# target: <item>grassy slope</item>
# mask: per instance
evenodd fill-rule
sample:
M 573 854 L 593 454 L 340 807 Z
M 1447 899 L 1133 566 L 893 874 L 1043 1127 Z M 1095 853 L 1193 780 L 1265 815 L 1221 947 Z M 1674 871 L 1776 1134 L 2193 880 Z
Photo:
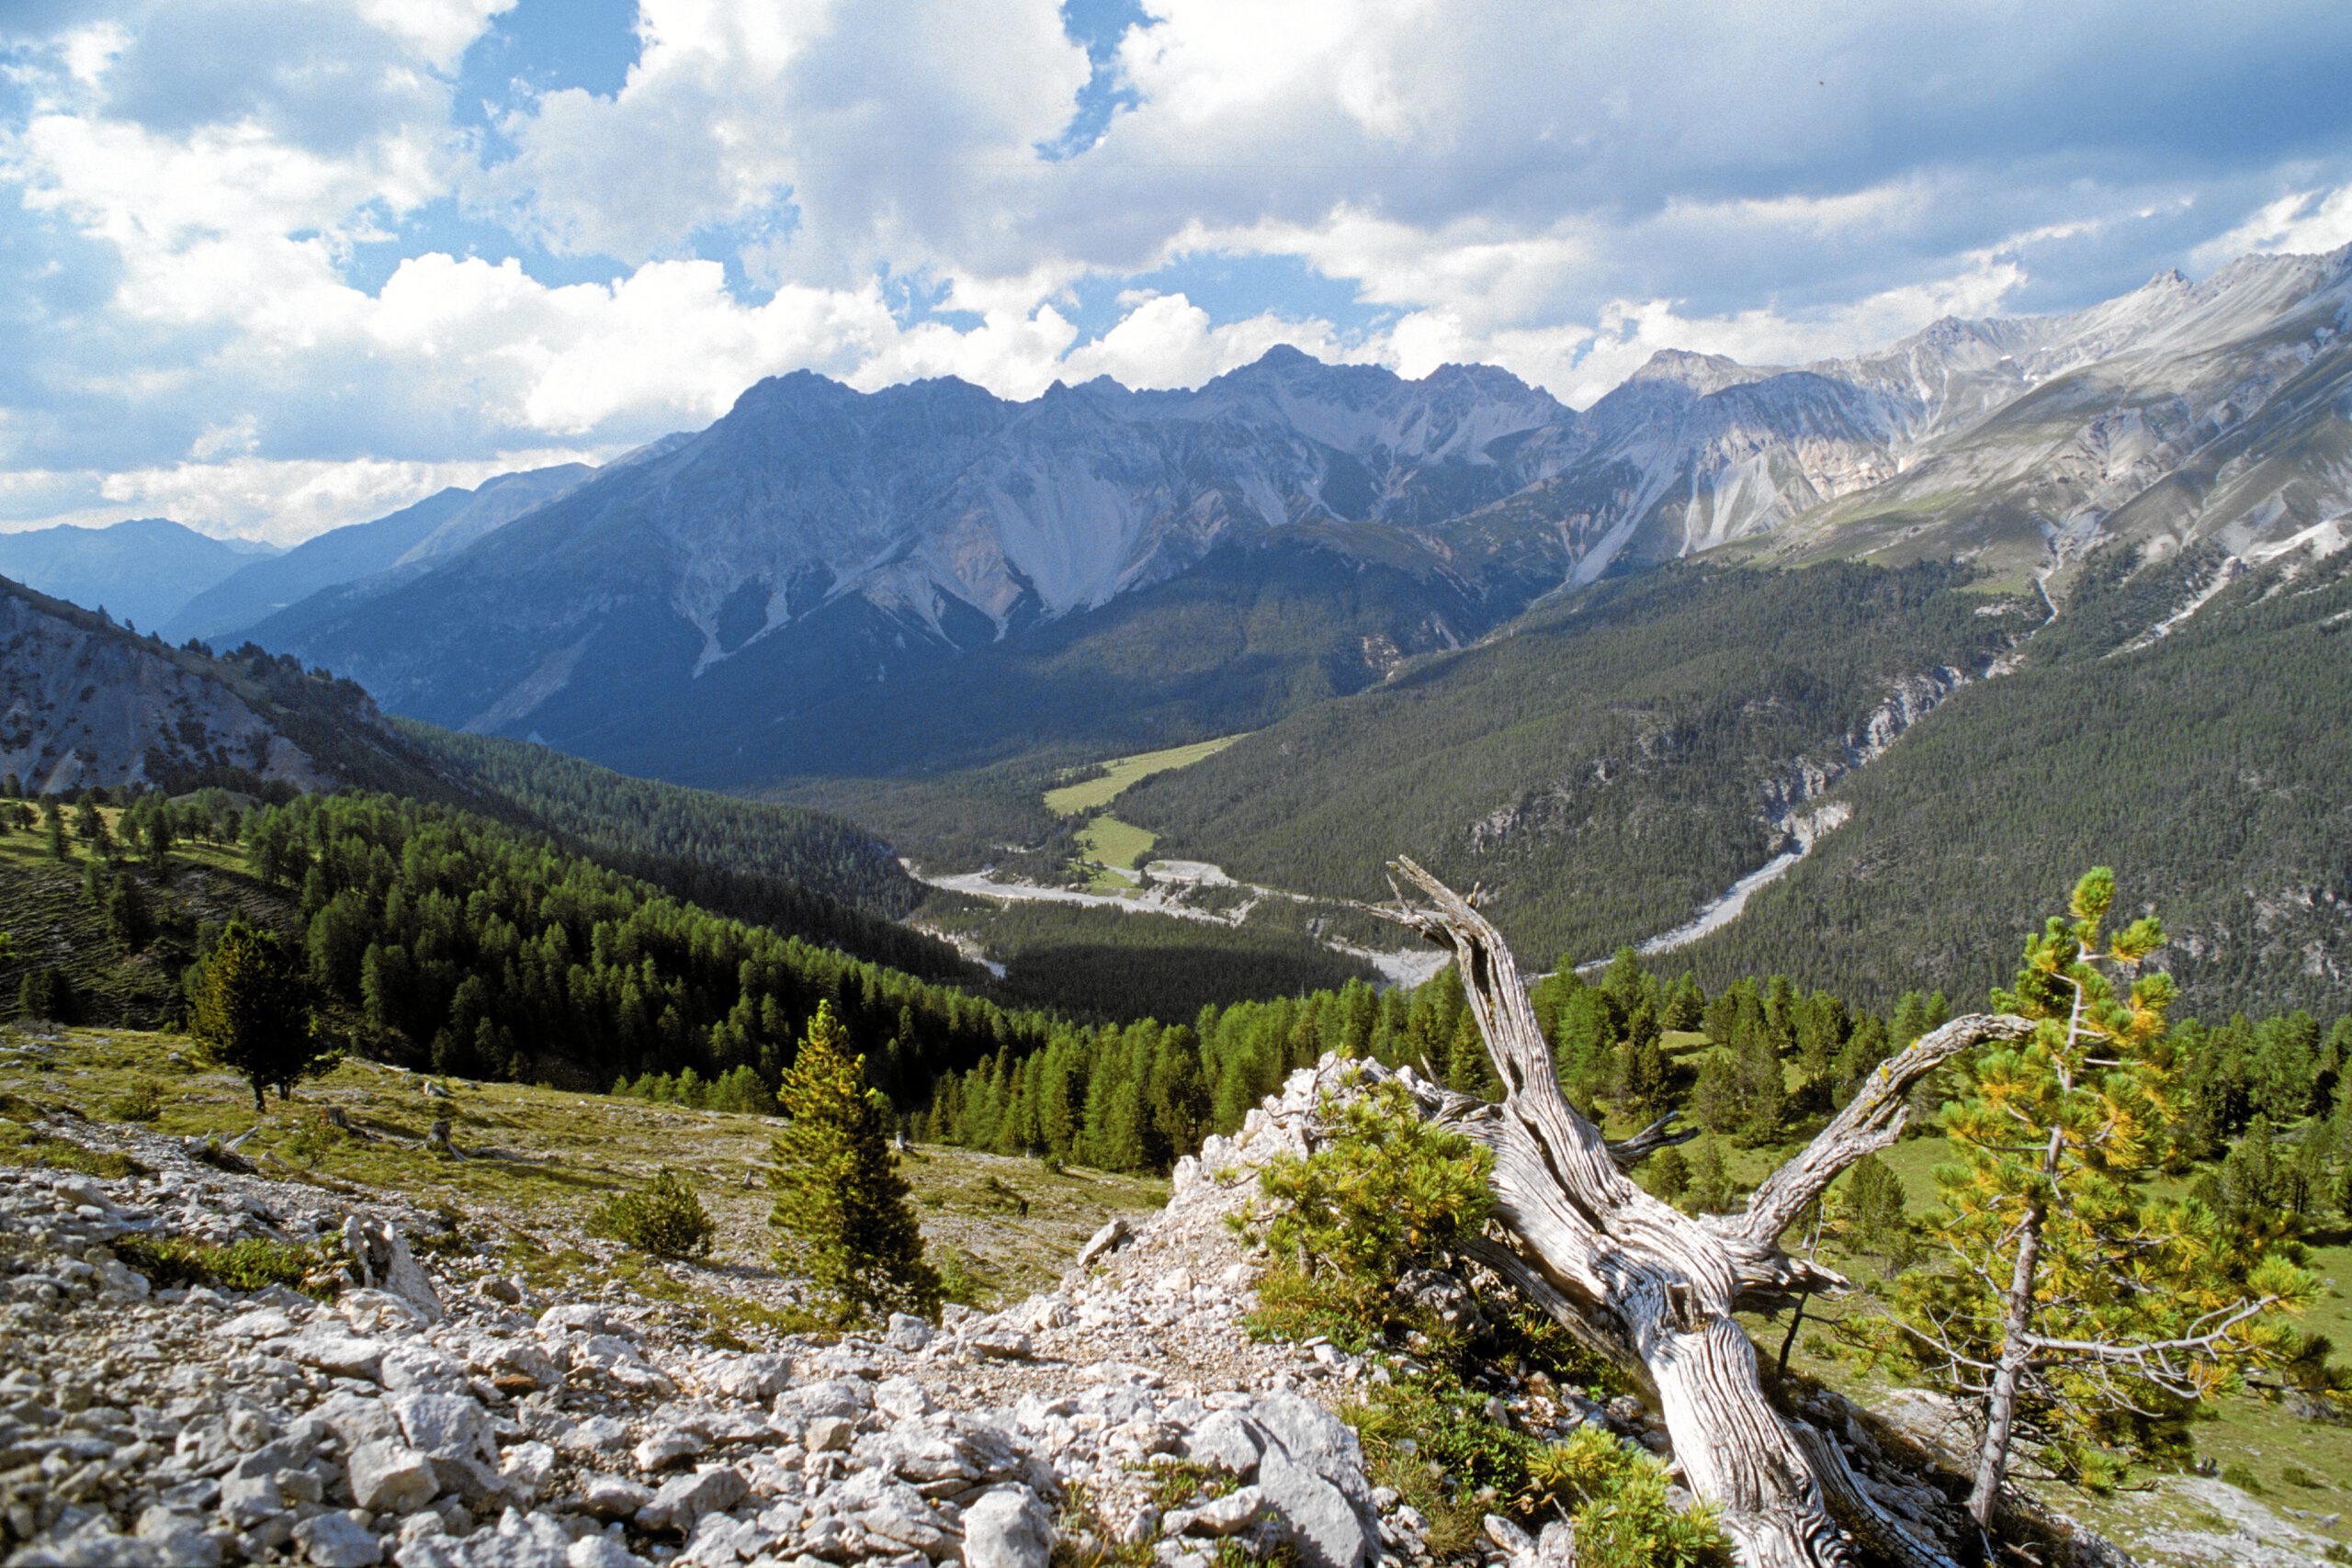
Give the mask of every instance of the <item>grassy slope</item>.
M 262 1132 L 242 1148 L 267 1175 L 342 1190 L 391 1193 L 463 1216 L 469 1235 L 491 1235 L 507 1266 L 549 1281 L 569 1275 L 575 1285 L 614 1279 L 741 1331 L 781 1324 L 760 1308 L 763 1286 L 774 1284 L 763 1174 L 774 1118 L 712 1112 L 512 1084 L 454 1082 L 451 1100 L 425 1097 L 421 1077 L 363 1062 L 346 1062 L 283 1107 L 274 1101 Z M 922 1145 L 903 1162 L 934 1263 L 956 1251 L 989 1294 L 1013 1299 L 1054 1278 L 1109 1215 L 1156 1211 L 1167 1199 L 1165 1180 L 1076 1169 L 1052 1174 L 1035 1162 Z M 65 1155 L 21 1124 L 61 1110 L 107 1121 L 113 1102 L 142 1078 L 160 1087 L 164 1109 L 147 1130 L 173 1135 L 243 1134 L 257 1121 L 243 1080 L 199 1066 L 190 1042 L 174 1034 L 71 1030 L 52 1045 L 0 1032 L 0 1166 Z M 661 1270 L 584 1242 L 581 1222 L 608 1194 L 639 1184 L 663 1164 L 684 1170 L 720 1226 L 710 1269 Z M 462 1160 L 435 1156 L 422 1146 L 431 1121 L 447 1115 Z M 320 1134 L 316 1113 L 340 1107 L 366 1140 Z M 1018 1215 L 992 1179 L 1029 1200 L 1028 1215 Z
M 73 840 L 71 860 L 61 863 L 48 854 L 46 830 L 0 832 L 0 931 L 12 933 L 17 957 L 0 964 L 0 1010 L 12 1010 L 23 975 L 37 967 L 60 967 L 96 1014 L 154 1022 L 175 997 L 176 968 L 188 956 L 187 942 L 197 922 L 223 923 L 232 916 L 276 925 L 284 923 L 285 899 L 245 874 L 241 852 L 229 846 L 186 840 L 174 849 L 172 876 L 161 888 L 142 878 L 160 930 L 156 940 L 139 954 L 129 953 L 108 934 L 103 915 L 83 894 L 83 877 L 90 852 L 79 840 Z M 121 814 L 109 807 L 104 809 L 111 829 Z
M 1191 765 L 1225 749 L 1242 737 L 1230 736 L 1197 743 L 1111 759 L 1102 763 L 1097 775 L 1048 791 L 1043 800 L 1047 809 L 1063 816 L 1082 814 L 1106 807 L 1128 787 L 1151 774 Z

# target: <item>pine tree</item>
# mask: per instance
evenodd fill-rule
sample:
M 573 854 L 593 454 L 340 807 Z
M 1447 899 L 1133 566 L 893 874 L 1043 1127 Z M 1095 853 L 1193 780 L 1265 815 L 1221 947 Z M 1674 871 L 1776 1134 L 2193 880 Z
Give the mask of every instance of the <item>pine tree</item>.
M 1845 1194 L 1844 1231 L 1846 1243 L 1856 1252 L 1879 1258 L 1885 1278 L 1893 1279 L 1913 1259 L 1916 1246 L 1902 1184 L 1892 1169 L 1873 1154 L 1859 1159 L 1849 1171 Z
M 770 1224 L 785 1235 L 775 1251 L 780 1263 L 839 1302 L 844 1319 L 899 1310 L 934 1315 L 941 1296 L 939 1277 L 924 1260 L 921 1230 L 885 1134 L 886 1105 L 865 1082 L 863 1058 L 852 1053 L 847 1032 L 828 1002 L 820 1005 L 792 1065 L 784 1072 L 777 1098 L 789 1122 L 773 1141 L 775 1204 Z
M 1652 1013 L 1645 1003 L 1637 1009 L 1629 1026 L 1622 1100 L 1637 1117 L 1646 1120 L 1672 1109 L 1671 1073 Z
M 1690 1165 L 1690 1179 L 1679 1205 L 1690 1213 L 1729 1213 L 1737 1203 L 1738 1192 L 1729 1175 L 1718 1141 L 1712 1138 L 1701 1140 Z
M 189 971 L 187 985 L 190 1006 L 190 1032 L 210 1061 L 247 1077 L 257 1111 L 266 1111 L 264 1090 L 274 1086 L 285 1100 L 295 1082 L 328 1070 L 339 1054 L 320 1036 L 312 1010 L 312 994 L 300 963 L 285 950 L 277 934 L 232 921 L 210 953 Z
M 1645 1162 L 1640 1173 L 1640 1180 L 1654 1195 L 1668 1202 L 1678 1202 L 1689 1190 L 1691 1179 L 1690 1164 L 1679 1146 L 1669 1145 Z
M 1996 1008 L 2035 1021 L 2031 1035 L 1970 1061 L 1942 1122 L 1958 1160 L 1936 1172 L 1943 1207 L 1929 1224 L 1958 1269 L 1907 1277 L 1905 1325 L 1926 1350 L 1922 1361 L 1977 1407 L 1984 1430 L 1969 1511 L 1988 1535 L 2014 1443 L 2024 1437 L 2064 1472 L 2097 1482 L 2110 1473 L 2115 1457 L 2160 1444 L 2195 1401 L 2226 1387 L 2239 1370 L 2280 1359 L 2294 1340 L 2277 1315 L 2311 1297 L 2312 1279 L 2199 1201 L 2154 1198 L 2141 1185 L 2167 1153 L 2175 1060 L 2165 1017 L 2175 989 L 2163 973 L 2140 975 L 2119 995 L 2109 971 L 2131 976 L 2164 938 L 2155 919 L 2143 917 L 2110 939 L 2102 929 L 2114 899 L 2113 874 L 2100 867 L 2076 885 L 2069 913 L 2030 940 L 2015 991 L 1996 994 Z

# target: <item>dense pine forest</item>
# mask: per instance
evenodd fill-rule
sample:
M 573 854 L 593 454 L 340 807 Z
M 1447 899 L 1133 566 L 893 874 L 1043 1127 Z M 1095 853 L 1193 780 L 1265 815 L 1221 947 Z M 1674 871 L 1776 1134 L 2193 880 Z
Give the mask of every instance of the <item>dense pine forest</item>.
M 1421 987 L 1377 989 L 1343 957 L 1220 951 L 1217 927 L 1158 922 L 1187 947 L 1165 974 L 1119 984 L 1135 948 L 1108 949 L 1091 1009 L 1023 1007 L 920 978 L 704 909 L 528 832 L 449 807 L 364 795 L 315 795 L 269 805 L 211 788 L 175 800 L 150 791 L 113 812 L 96 803 L 0 801 L 0 828 L 17 856 L 73 886 L 107 964 L 164 984 L 236 914 L 273 920 L 299 939 L 310 976 L 351 1047 L 463 1076 L 619 1082 L 634 1094 L 726 1109 L 763 1110 L 818 1004 L 831 1001 L 867 1058 L 868 1073 L 921 1136 L 1121 1170 L 1163 1170 L 1212 1133 L 1228 1131 L 1290 1071 L 1330 1053 L 1417 1065 L 1459 1089 L 1492 1092 L 1488 1060 L 1451 970 Z M 1678 1106 L 1708 1138 L 1753 1148 L 1780 1143 L 1836 1110 L 1872 1067 L 1954 1010 L 1944 992 L 1905 991 L 1885 1012 L 1779 976 L 1707 989 L 1679 959 L 1645 966 L 1628 948 L 1589 981 L 1565 962 L 1532 994 L 1570 1098 L 1610 1125 L 1629 1129 Z M 2291 1012 L 2181 1024 L 2177 1033 L 2186 1088 L 2177 1139 L 2184 1161 L 2224 1160 L 2222 1196 L 2303 1213 L 2345 1212 L 2352 1151 L 2352 1098 L 2344 1086 L 2352 1021 Z M 5 977 L 21 1015 L 103 1018 L 115 1004 L 27 952 Z M 1028 920 L 1035 952 L 1063 963 L 1107 912 L 1041 909 Z M 1200 1000 L 1258 962 L 1253 978 L 1287 994 L 1227 1005 Z M 232 849 L 254 896 L 224 898 L 202 863 Z
M 993 990 L 1012 1002 L 1080 1017 L 1126 1022 L 1191 1017 L 1205 1005 L 1327 990 L 1374 977 L 1370 964 L 1326 947 L 1298 926 L 1283 922 L 1286 909 L 1259 908 L 1239 927 L 1117 909 L 1017 902 L 982 914 L 944 913 L 936 918 L 944 930 L 972 930 L 1001 961 L 1007 973 Z
M 2149 562 L 2128 545 L 2092 557 L 2056 620 L 2031 638 L 2015 672 L 1963 690 L 1835 795 L 1853 814 L 1783 880 L 1756 895 L 1741 919 L 1690 950 L 1709 982 L 1781 967 L 1859 998 L 1882 1002 L 1911 986 L 1939 985 L 1973 994 L 2006 977 L 2005 954 L 1984 933 L 2028 927 L 2047 900 L 2048 868 L 2108 861 L 2128 870 L 2132 891 L 2162 913 L 2173 939 L 2163 958 L 2192 1009 L 2210 1017 L 2296 1008 L 2332 1013 L 2352 998 L 2352 800 L 2343 786 L 2352 739 L 2352 554 L 2241 570 L 2214 550 Z M 2156 636 L 2151 628 L 2218 583 L 2199 612 Z
M 539 746 L 396 719 L 395 728 L 446 773 L 523 807 L 543 825 L 596 853 L 705 865 L 782 879 L 888 917 L 901 917 L 922 901 L 922 889 L 899 866 L 887 843 L 839 818 L 627 776 Z
M 876 1080 L 899 1097 L 920 1096 L 931 1075 L 1044 1033 L 1045 1022 L 959 990 L 703 909 L 530 832 L 454 808 L 363 794 L 305 796 L 274 805 L 211 790 L 175 801 L 151 792 L 116 813 L 89 801 L 6 806 L 21 873 L 11 880 L 33 900 L 9 917 L 20 933 L 68 925 L 79 934 L 62 963 L 53 940 L 28 941 L 6 976 L 24 1011 L 130 1022 L 176 1017 L 175 977 L 232 917 L 260 920 L 298 939 L 334 1028 L 366 1054 L 405 1055 L 441 1071 L 469 1076 L 610 1079 L 616 1075 L 693 1067 L 707 1076 L 751 1065 L 772 1080 L 820 1001 L 830 1001 L 867 1045 Z M 77 924 L 42 889 L 79 886 Z
M 846 950 L 887 966 L 944 979 L 960 975 L 964 967 L 952 950 L 898 923 L 922 900 L 924 891 L 899 864 L 888 843 L 841 818 L 778 804 L 757 802 L 631 777 L 534 745 L 399 720 L 395 728 L 447 777 L 495 801 L 510 818 L 541 828 L 614 870 L 648 882 L 706 909 Z

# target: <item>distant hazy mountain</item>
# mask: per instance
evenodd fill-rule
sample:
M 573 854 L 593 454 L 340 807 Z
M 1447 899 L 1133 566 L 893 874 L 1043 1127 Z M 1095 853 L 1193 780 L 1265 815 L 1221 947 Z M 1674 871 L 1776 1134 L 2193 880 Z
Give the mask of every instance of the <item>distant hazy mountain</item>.
M 2064 316 L 1940 323 L 1882 353 L 1785 370 L 1667 353 L 1581 416 L 1498 369 L 1451 366 L 1418 381 L 1282 350 L 1193 391 L 1134 392 L 1103 379 L 1015 403 L 952 379 L 861 393 L 806 372 L 759 383 L 710 430 L 582 486 L 365 601 L 312 600 L 260 628 L 264 640 L 355 674 L 391 707 L 452 726 L 530 737 L 631 769 L 732 786 L 835 773 L 897 774 L 1062 748 L 1081 751 L 1245 727 L 1384 679 L 1402 658 L 1484 635 L 1558 586 L 1716 548 L 1774 559 L 1961 558 L 2020 588 L 2036 572 L 2062 597 L 2074 563 L 2105 539 L 2132 538 L 2158 556 L 2197 542 L 2251 551 L 2325 522 L 2352 504 L 2345 339 L 2352 249 L 2324 257 L 2251 258 L 2194 286 L 2170 274 L 2112 303 Z
M 0 574 L 87 608 L 104 607 L 118 622 L 129 618 L 144 630 L 155 627 L 192 596 L 277 551 L 275 547 L 251 541 L 216 539 L 163 518 L 131 520 L 103 527 L 65 525 L 0 535 Z
M 413 567 L 465 547 L 514 518 L 575 486 L 596 470 L 587 465 L 572 464 L 498 476 L 471 490 L 452 487 L 378 520 L 332 530 L 272 558 L 254 562 L 189 598 L 164 626 L 166 636 L 180 640 L 191 636 L 216 641 L 232 638 L 272 615 L 326 589 Z

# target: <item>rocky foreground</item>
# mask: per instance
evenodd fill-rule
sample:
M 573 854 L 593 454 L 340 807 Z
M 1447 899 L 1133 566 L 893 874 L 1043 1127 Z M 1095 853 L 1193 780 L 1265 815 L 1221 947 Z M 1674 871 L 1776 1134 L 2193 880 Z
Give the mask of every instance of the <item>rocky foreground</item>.
M 1146 1543 L 1168 1564 L 1205 1565 L 1223 1543 L 1333 1568 L 1426 1556 L 1419 1518 L 1367 1480 L 1356 1438 L 1329 1411 L 1356 1382 L 1389 1373 L 1327 1346 L 1257 1346 L 1240 1332 L 1255 1276 L 1222 1222 L 1250 1188 L 1244 1171 L 1187 1163 L 1170 1209 L 1133 1239 L 1110 1227 L 1057 1289 L 989 1317 L 952 1308 L 941 1328 L 901 1315 L 880 1335 L 730 1353 L 669 1327 L 661 1311 L 613 1301 L 545 1300 L 469 1256 L 417 1256 L 406 1241 L 446 1224 L 391 1199 L 355 1205 L 313 1188 L 221 1169 L 182 1143 L 120 1127 L 52 1120 L 40 1132 L 129 1156 L 139 1173 L 116 1181 L 48 1169 L 17 1172 L 0 1195 L 0 1522 L 10 1566 L 305 1561 L 327 1568 L 621 1567 L 646 1562 L 972 1563 L 977 1568 L 1043 1568 L 1058 1540 L 1080 1551 Z M 327 1303 L 279 1285 L 251 1293 L 153 1287 L 116 1249 L 173 1237 L 328 1244 L 344 1288 Z M 1251 1166 L 1275 1147 L 1301 1147 L 1316 1076 L 1308 1072 L 1218 1160 Z M 1570 1424 L 1606 1413 L 1520 1400 L 1526 1419 Z M 1217 1472 L 1231 1478 L 1215 1499 L 1183 1481 Z
M 783 1340 L 762 1351 L 719 1348 L 635 1299 L 543 1299 L 453 1241 L 447 1220 L 389 1197 L 356 1203 L 320 1189 L 223 1168 L 219 1152 L 123 1127 L 52 1119 L 40 1132 L 129 1156 L 135 1174 L 115 1181 L 51 1170 L 17 1171 L 0 1194 L 0 1541 L 8 1567 L 304 1562 L 328 1568 L 627 1568 L 644 1563 L 1042 1567 L 1103 1558 L 1201 1568 L 1238 1551 L 1323 1568 L 1400 1568 L 1431 1557 L 1425 1519 L 1368 1477 L 1356 1436 L 1332 1413 L 1395 1367 L 1323 1344 L 1256 1344 L 1242 1331 L 1258 1273 L 1226 1224 L 1267 1159 L 1313 1145 L 1331 1094 L 1371 1067 L 1328 1058 L 1177 1171 L 1170 1205 L 1136 1235 L 1105 1226 L 1056 1288 L 990 1316 L 952 1307 L 939 1327 L 900 1315 L 873 1337 Z M 122 1259 L 167 1237 L 314 1244 L 341 1287 L 329 1303 L 279 1285 L 252 1292 L 158 1288 Z M 1663 1428 L 1629 1398 L 1600 1406 L 1550 1384 L 1531 1387 L 1497 1373 L 1489 1412 L 1542 1436 L 1592 1424 L 1666 1455 Z M 1807 1416 L 1847 1436 L 1860 1477 L 1888 1509 L 1943 1536 L 1952 1504 L 1828 1395 Z M 1534 1540 L 1498 1517 L 1476 1551 L 1517 1568 L 1555 1568 L 1571 1557 L 1564 1524 Z

